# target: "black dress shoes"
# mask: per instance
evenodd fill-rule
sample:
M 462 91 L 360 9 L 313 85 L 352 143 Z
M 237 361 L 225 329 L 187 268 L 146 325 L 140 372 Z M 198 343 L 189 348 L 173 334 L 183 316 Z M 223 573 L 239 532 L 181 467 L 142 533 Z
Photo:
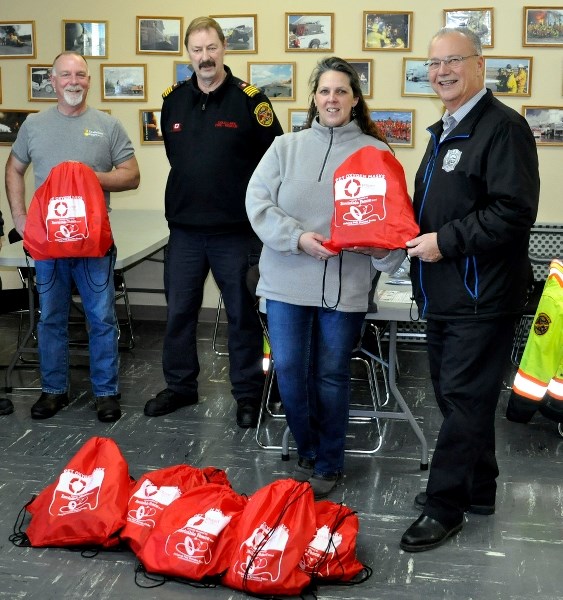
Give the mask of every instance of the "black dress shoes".
M 12 401 L 7 398 L 0 398 L 0 416 L 3 415 L 7 415 L 11 414 L 14 410 L 14 407 Z
M 46 419 L 52 417 L 61 409 L 69 405 L 68 393 L 58 394 L 54 394 L 42 392 L 38 400 L 31 408 L 31 415 L 32 419 Z
M 237 425 L 242 428 L 253 428 L 257 427 L 259 412 L 260 410 L 259 401 L 252 399 L 246 400 L 239 400 L 237 408 L 236 417 Z
M 96 397 L 96 410 L 98 419 L 102 422 L 113 422 L 118 420 L 121 416 L 121 412 L 118 395 L 111 395 L 107 396 Z
M 448 538 L 454 535 L 462 529 L 462 522 L 450 528 L 446 527 L 438 521 L 425 515 L 421 515 L 407 530 L 403 535 L 400 544 L 401 549 L 410 552 L 419 552 L 429 550 L 437 547 L 444 543 Z
M 486 515 L 486 516 L 491 515 L 495 513 L 495 505 L 483 504 L 471 504 L 465 511 L 473 514 Z M 424 509 L 427 499 L 427 495 L 425 492 L 421 492 L 416 495 L 414 502 L 415 507 L 420 510 Z
M 158 393 L 155 398 L 152 399 L 147 402 L 144 408 L 144 414 L 147 416 L 162 416 L 173 412 L 182 407 L 196 404 L 198 401 L 198 394 L 195 392 L 188 394 L 181 394 L 167 388 Z

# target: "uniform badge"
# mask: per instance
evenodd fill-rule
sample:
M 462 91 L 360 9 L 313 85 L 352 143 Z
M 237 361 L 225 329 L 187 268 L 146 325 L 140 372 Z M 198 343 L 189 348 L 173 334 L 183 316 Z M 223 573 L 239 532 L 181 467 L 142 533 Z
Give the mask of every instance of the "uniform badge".
M 462 154 L 461 150 L 453 149 L 447 152 L 445 157 L 444 157 L 442 169 L 447 172 L 452 172 L 459 162 Z
M 268 127 L 272 125 L 274 121 L 273 111 L 268 102 L 262 102 L 257 105 L 254 111 L 257 121 L 261 126 Z
M 540 336 L 544 335 L 548 332 L 551 322 L 551 318 L 545 313 L 539 313 L 534 323 L 534 333 Z

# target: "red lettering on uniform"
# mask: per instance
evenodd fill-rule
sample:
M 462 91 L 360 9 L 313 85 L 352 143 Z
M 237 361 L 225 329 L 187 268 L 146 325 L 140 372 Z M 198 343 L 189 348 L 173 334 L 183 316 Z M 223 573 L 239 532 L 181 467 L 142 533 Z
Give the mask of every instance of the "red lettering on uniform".
M 238 124 L 236 122 L 232 121 L 218 121 L 214 124 L 216 128 L 231 128 L 235 129 L 238 128 Z

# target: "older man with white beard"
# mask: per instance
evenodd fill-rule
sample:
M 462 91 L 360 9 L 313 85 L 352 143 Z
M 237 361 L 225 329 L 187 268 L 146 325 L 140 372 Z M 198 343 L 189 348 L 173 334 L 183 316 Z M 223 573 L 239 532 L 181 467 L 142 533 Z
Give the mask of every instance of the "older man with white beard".
M 110 193 L 137 188 L 140 180 L 139 170 L 132 143 L 119 121 L 107 114 L 87 106 L 86 100 L 90 86 L 90 76 L 87 63 L 81 55 L 73 51 L 59 54 L 52 64 L 51 79 L 57 98 L 57 106 L 28 117 L 21 127 L 6 164 L 6 190 L 14 224 L 19 234 L 23 237 L 27 216 L 24 174 L 32 162 L 36 189 L 44 182 L 53 168 L 66 161 L 80 161 L 94 171 L 104 192 L 106 205 L 109 209 Z M 73 282 L 79 290 L 89 326 L 90 375 L 98 419 L 105 422 L 115 421 L 121 417 L 118 383 L 118 329 L 115 313 L 115 297 L 113 283 L 114 246 L 106 256 L 99 258 L 73 258 L 50 260 L 37 260 L 35 264 L 41 314 L 38 326 L 38 338 L 42 392 L 38 400 L 31 408 L 31 418 L 36 419 L 50 418 L 69 403 L 68 348 L 68 318 Z M 14 410 L 10 405 L 0 407 L 0 414 L 8 414 Z M 105 286 L 95 282 L 106 282 Z

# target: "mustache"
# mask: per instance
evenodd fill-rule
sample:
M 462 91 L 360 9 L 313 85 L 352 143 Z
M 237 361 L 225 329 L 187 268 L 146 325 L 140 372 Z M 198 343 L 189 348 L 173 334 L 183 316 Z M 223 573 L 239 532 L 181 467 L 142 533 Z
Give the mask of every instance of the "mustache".
M 199 64 L 199 68 L 204 68 L 217 66 L 214 60 L 210 59 L 209 60 L 203 61 L 200 63 Z

